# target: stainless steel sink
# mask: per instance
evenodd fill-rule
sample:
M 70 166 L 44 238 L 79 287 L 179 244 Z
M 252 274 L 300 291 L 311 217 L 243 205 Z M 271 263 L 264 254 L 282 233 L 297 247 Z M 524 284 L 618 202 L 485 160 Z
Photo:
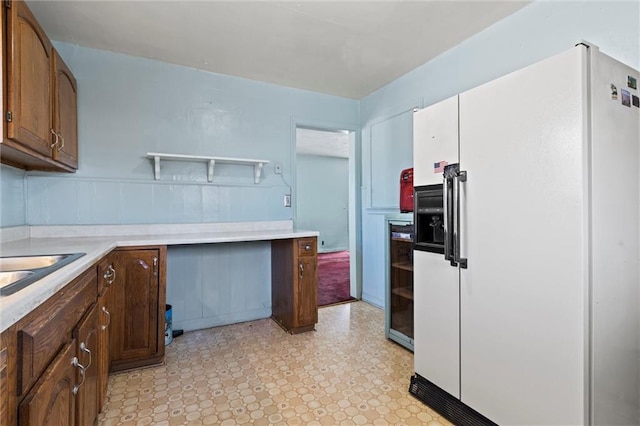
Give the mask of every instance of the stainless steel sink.
M 53 265 L 71 255 L 44 255 L 42 256 L 26 256 L 8 257 L 0 258 L 0 271 L 9 271 L 28 270 L 37 269 Z
M 4 272 L 0 272 L 0 288 L 3 288 L 12 284 L 18 281 L 26 278 L 33 275 L 34 271 L 16 271 L 6 272 L 2 271 Z
M 26 256 L 0 257 L 0 295 L 5 296 L 10 295 L 24 288 L 68 264 L 85 255 L 85 253 L 74 253 L 72 254 L 40 255 Z

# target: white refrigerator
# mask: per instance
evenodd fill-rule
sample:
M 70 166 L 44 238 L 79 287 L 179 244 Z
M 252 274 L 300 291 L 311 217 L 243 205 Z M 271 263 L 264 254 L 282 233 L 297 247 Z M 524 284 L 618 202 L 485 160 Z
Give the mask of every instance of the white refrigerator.
M 599 52 L 597 47 L 580 44 L 570 50 L 416 112 L 414 116 L 414 186 L 443 184 L 443 202 L 448 221 L 446 254 L 414 251 L 415 373 L 409 391 L 458 424 L 471 424 L 475 421 L 512 425 L 640 424 L 640 277 L 639 272 L 640 210 L 640 113 L 637 84 L 639 72 Z

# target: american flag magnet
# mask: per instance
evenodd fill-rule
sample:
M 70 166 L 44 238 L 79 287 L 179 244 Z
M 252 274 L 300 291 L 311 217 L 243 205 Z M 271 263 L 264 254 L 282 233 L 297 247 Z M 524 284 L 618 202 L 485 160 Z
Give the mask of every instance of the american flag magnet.
M 447 161 L 441 161 L 439 162 L 434 163 L 434 173 L 443 173 L 444 171 L 445 166 L 449 165 Z

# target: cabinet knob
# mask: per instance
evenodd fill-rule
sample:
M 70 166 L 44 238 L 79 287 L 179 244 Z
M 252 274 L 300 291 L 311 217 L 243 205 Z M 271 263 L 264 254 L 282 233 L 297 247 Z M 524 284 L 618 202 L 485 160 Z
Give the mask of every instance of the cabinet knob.
M 112 285 L 115 280 L 116 276 L 116 272 L 112 265 L 109 265 L 107 272 L 104 274 L 104 278 L 106 281 L 107 287 Z
M 311 246 L 307 244 L 305 247 L 306 252 L 307 251 L 310 251 L 311 250 Z

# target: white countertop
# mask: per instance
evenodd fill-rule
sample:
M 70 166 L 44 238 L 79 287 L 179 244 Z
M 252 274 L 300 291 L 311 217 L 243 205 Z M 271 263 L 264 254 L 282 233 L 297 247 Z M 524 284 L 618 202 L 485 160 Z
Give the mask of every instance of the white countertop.
M 5 330 L 30 312 L 117 247 L 196 244 L 260 241 L 306 237 L 319 235 L 317 231 L 294 230 L 290 221 L 276 222 L 227 223 L 213 224 L 147 225 L 78 226 L 32 227 L 29 233 L 30 237 L 1 243 L 0 254 L 5 256 L 86 253 L 82 257 L 52 273 L 27 287 L 9 296 L 0 296 L 0 332 Z M 45 238 L 34 238 L 39 235 Z

